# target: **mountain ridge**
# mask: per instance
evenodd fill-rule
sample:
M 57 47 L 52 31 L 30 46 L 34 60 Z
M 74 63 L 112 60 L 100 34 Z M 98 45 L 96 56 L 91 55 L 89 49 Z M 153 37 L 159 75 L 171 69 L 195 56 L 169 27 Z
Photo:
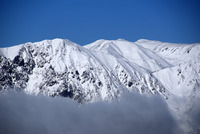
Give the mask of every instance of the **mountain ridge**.
M 200 98 L 200 43 L 192 44 L 185 44 L 165 43 L 158 41 L 154 41 L 143 39 L 133 42 L 127 41 L 122 39 L 114 40 L 98 40 L 85 46 L 81 46 L 66 39 L 55 39 L 53 40 L 46 40 L 33 43 L 29 42 L 24 44 L 7 48 L 0 48 L 0 92 L 10 89 L 19 89 L 19 88 L 29 94 L 39 95 L 40 94 L 54 97 L 59 96 L 68 97 L 75 100 L 79 103 L 106 101 L 111 101 L 117 98 L 119 98 L 124 91 L 137 92 L 148 96 L 153 95 L 160 95 L 166 102 L 171 113 L 178 122 L 181 122 L 179 126 L 184 133 L 198 133 L 200 129 L 192 115 L 200 111 L 200 105 L 193 102 L 199 102 Z
M 113 89 L 114 93 L 110 93 L 112 97 L 117 95 L 113 95 L 117 92 L 121 92 L 117 88 L 131 89 L 136 88 L 141 92 L 146 91 L 146 92 L 159 93 L 168 98 L 164 93 L 166 90 L 159 78 L 155 78 L 161 75 L 154 75 L 164 69 L 178 66 L 172 62 L 167 58 L 168 49 L 172 51 L 171 53 L 176 55 L 177 44 L 171 43 L 164 43 L 157 41 L 153 41 L 145 39 L 140 39 L 135 42 L 131 42 L 123 39 L 113 40 L 107 40 L 101 39 L 87 45 L 81 46 L 66 39 L 61 39 L 57 38 L 52 40 L 45 40 L 33 43 L 29 42 L 24 44 L 7 48 L 0 48 L 0 56 L 6 58 L 11 62 L 8 64 L 17 64 L 18 68 L 23 68 L 22 64 L 28 67 L 30 60 L 32 64 L 26 77 L 28 77 L 25 83 L 20 86 L 16 84 L 19 81 L 10 78 L 13 83 L 12 86 L 22 88 L 28 86 L 28 90 L 25 89 L 26 92 L 37 94 L 42 92 L 43 94 L 55 96 L 54 92 L 58 89 L 49 89 L 44 92 L 43 90 L 50 87 L 46 87 L 41 91 L 37 90 L 40 83 L 35 83 L 37 87 L 27 81 L 34 78 L 33 74 L 39 74 L 38 79 L 44 80 L 44 73 L 41 77 L 41 71 L 53 70 L 52 71 L 58 80 L 59 74 L 60 72 L 63 76 L 70 71 L 68 70 L 74 70 L 70 73 L 77 75 L 75 76 L 68 74 L 67 77 L 61 80 L 67 79 L 69 84 L 72 81 L 76 83 L 76 87 L 80 88 L 84 91 L 87 86 L 88 90 L 94 89 L 100 97 L 97 100 L 103 96 L 105 97 L 108 91 L 108 87 Z M 99 82 L 94 85 L 90 81 L 86 87 L 82 82 L 78 82 L 73 78 L 76 77 L 80 80 L 78 76 L 80 72 L 84 75 L 83 72 L 90 76 L 87 81 L 90 79 L 98 79 Z M 184 54 L 190 51 L 194 51 L 194 46 L 196 50 L 200 50 L 200 44 L 192 45 L 186 44 L 188 45 L 183 44 L 181 52 L 184 58 L 189 55 Z M 105 87 L 101 87 L 102 82 L 104 84 L 108 82 L 108 78 L 110 82 Z M 97 73 L 96 70 L 101 70 L 101 79 Z M 191 56 L 195 57 L 200 53 L 195 53 Z M 96 69 L 95 72 L 91 73 L 91 68 Z M 186 61 L 190 61 L 192 57 L 188 57 Z M 98 93 L 97 89 L 101 88 L 101 93 Z M 2 85 L 0 84 L 2 89 L 6 89 Z M 29 89 L 35 87 L 35 91 Z M 86 101 L 96 101 L 91 99 L 90 99 Z M 185 49 L 185 53 L 182 52 L 182 49 Z M 56 84 L 61 85 L 57 80 Z M 42 85 L 47 85 L 48 81 Z M 199 84 L 199 76 L 197 80 Z M 1 60 L 1 64 L 4 61 L 4 60 Z M 19 62 L 21 57 L 21 63 Z M 5 72 L 3 72 L 3 73 L 5 77 Z M 115 82 L 112 82 L 114 78 Z M 182 62 L 178 64 L 184 63 Z M 86 69 L 82 68 L 86 67 Z

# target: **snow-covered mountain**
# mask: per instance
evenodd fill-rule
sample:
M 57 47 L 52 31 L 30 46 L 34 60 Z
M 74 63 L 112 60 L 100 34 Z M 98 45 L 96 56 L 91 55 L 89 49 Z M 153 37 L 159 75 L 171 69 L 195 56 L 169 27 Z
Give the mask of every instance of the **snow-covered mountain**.
M 200 44 L 181 44 L 165 43 L 157 41 L 153 41 L 142 39 L 135 42 L 130 42 L 122 39 L 114 40 L 98 40 L 88 45 L 82 46 L 65 39 L 56 39 L 52 40 L 46 40 L 39 42 L 31 43 L 27 43 L 7 48 L 0 48 L 0 90 L 3 91 L 12 88 L 19 88 L 30 94 L 42 94 L 50 96 L 60 96 L 69 97 L 80 102 L 92 102 L 102 100 L 111 100 L 119 97 L 124 90 L 133 91 L 137 91 L 140 93 L 149 95 L 158 94 L 164 97 L 176 118 L 180 118 L 187 112 L 195 111 L 200 106 L 188 106 L 193 102 L 195 98 L 199 99 L 200 95 Z M 190 126 L 194 126 L 195 129 L 198 128 L 188 116 L 186 125 L 190 121 Z M 190 127 L 184 131 L 190 131 L 194 129 Z
M 33 94 L 38 94 L 40 93 L 51 96 L 55 96 L 59 95 L 73 98 L 79 101 L 96 101 L 101 99 L 106 100 L 110 100 L 119 96 L 123 89 L 133 90 L 137 89 L 141 92 L 159 93 L 164 95 L 165 89 L 150 72 L 169 66 L 160 58 L 156 58 L 157 56 L 153 53 L 136 44 L 127 41 L 121 40 L 112 41 L 100 40 L 86 46 L 80 46 L 68 40 L 55 39 L 53 40 L 47 40 L 35 43 L 28 43 L 13 47 L 1 49 L 1 88 L 5 89 L 10 86 L 24 89 L 27 92 Z M 162 62 L 161 65 L 152 63 L 154 59 L 159 60 L 153 62 Z
M 55 96 L 59 95 L 74 98 L 75 100 L 84 101 L 111 100 L 121 94 L 122 90 L 136 90 L 142 93 L 160 94 L 166 98 L 171 94 L 180 96 L 183 95 L 189 96 L 197 88 L 200 81 L 200 44 L 173 44 L 147 40 L 142 39 L 135 42 L 130 42 L 122 39 L 114 40 L 98 40 L 85 46 L 80 46 L 68 40 L 60 39 L 56 39 L 52 40 L 46 40 L 34 43 L 27 43 L 12 47 L 0 49 L 0 78 L 0 85 L 1 91 L 11 87 L 24 89 L 27 93 L 36 94 L 44 94 L 50 96 Z

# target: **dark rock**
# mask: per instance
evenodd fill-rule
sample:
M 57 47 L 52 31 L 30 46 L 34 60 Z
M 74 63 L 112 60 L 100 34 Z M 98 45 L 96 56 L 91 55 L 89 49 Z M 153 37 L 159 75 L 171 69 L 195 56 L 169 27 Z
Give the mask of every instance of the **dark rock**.
M 72 90 L 68 91 L 69 90 L 65 90 L 61 92 L 60 91 L 59 95 L 65 97 L 73 98 L 74 95 Z
M 129 88 L 130 87 L 134 84 L 133 83 L 129 81 L 128 84 Z

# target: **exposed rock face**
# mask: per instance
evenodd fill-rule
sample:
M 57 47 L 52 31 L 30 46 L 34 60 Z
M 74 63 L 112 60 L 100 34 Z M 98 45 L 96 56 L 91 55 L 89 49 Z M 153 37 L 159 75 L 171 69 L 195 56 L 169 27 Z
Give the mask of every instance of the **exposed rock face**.
M 27 83 L 29 80 L 29 75 L 30 75 L 34 72 L 32 72 L 35 66 L 35 64 L 34 60 L 30 59 L 28 62 L 24 62 L 24 59 L 19 55 L 15 57 L 13 61 L 3 56 L 0 56 L 0 64 L 1 62 L 0 68 L 1 66 L 0 75 L 0 89 L 3 90 L 10 88 L 18 87 L 22 89 L 26 88 L 27 84 Z

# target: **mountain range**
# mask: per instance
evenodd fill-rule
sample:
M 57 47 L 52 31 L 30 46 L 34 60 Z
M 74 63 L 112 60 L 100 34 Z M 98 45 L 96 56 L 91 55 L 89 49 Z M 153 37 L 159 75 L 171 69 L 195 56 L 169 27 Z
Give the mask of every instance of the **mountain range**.
M 59 96 L 68 97 L 73 99 L 80 103 L 103 101 L 112 101 L 113 99 L 120 98 L 120 96 L 124 91 L 137 92 L 148 96 L 153 95 L 161 95 L 168 105 L 171 111 L 177 120 L 184 122 L 181 126 L 185 132 L 199 132 L 200 128 L 190 116 L 192 112 L 199 110 L 199 104 L 194 102 L 200 98 L 200 43 L 190 44 L 182 44 L 168 43 L 143 39 L 133 42 L 127 41 L 122 39 L 114 40 L 98 40 L 90 44 L 83 46 L 77 44 L 66 39 L 54 39 L 52 40 L 46 40 L 39 42 L 31 43 L 31 42 L 7 48 L 0 48 L 0 91 L 3 92 L 9 89 L 17 89 L 22 90 L 29 94 L 37 95 L 41 94 L 54 97 Z M 183 115 L 186 116 L 183 121 Z

